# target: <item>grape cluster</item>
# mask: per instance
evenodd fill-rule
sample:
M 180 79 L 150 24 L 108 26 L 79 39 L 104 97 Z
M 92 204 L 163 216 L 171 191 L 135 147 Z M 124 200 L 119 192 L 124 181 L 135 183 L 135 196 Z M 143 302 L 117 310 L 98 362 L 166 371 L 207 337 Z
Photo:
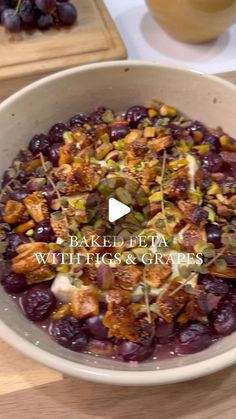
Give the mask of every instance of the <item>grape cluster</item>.
M 17 33 L 23 30 L 31 30 L 35 28 L 42 30 L 46 30 L 53 26 L 68 26 L 73 25 L 77 18 L 77 11 L 74 5 L 67 0 L 0 0 L 0 5 L 1 23 L 8 31 Z

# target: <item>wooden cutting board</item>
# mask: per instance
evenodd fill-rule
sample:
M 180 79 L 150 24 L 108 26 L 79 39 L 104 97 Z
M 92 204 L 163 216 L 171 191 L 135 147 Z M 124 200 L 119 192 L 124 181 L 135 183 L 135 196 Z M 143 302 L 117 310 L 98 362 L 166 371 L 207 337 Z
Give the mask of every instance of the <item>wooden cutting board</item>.
M 66 377 L 35 362 L 25 357 L 11 348 L 6 344 L 0 341 L 0 419 L 113 419 L 223 419 L 236 419 L 236 400 L 235 396 L 236 376 L 236 366 L 210 376 L 189 382 L 159 387 L 116 387 L 91 383 Z
M 108 12 L 102 0 L 71 0 L 77 7 L 79 16 L 76 24 L 70 28 L 52 29 L 42 32 L 36 30 L 32 32 L 25 32 L 15 35 L 7 33 L 1 25 L 0 29 L 0 101 L 18 89 L 31 82 L 46 75 L 56 71 L 86 63 L 126 58 L 127 55 L 125 47 L 111 17 Z

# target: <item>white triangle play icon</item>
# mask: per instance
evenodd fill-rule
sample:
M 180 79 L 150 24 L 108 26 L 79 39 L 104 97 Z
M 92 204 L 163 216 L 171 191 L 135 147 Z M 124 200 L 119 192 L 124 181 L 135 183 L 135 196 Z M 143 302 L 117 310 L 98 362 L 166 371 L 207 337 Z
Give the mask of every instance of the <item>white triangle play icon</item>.
M 113 222 L 121 218 L 131 212 L 131 209 L 126 205 L 119 201 L 114 198 L 110 198 L 109 201 L 108 214 L 108 218 L 110 222 Z

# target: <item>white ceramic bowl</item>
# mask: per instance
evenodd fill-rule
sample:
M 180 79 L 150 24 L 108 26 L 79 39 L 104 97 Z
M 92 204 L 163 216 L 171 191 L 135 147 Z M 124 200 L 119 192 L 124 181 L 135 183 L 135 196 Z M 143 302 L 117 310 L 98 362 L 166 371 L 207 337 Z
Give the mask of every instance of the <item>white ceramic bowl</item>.
M 32 84 L 10 97 L 0 105 L 0 142 L 1 172 L 6 169 L 19 148 L 26 145 L 34 133 L 45 131 L 54 123 L 67 118 L 79 111 L 89 111 L 99 105 L 109 106 L 118 112 L 136 104 L 150 104 L 155 97 L 175 106 L 193 118 L 203 121 L 212 127 L 220 125 L 230 134 L 236 136 L 236 117 L 235 113 L 236 87 L 215 77 L 205 75 L 187 70 L 145 62 L 127 62 L 123 61 L 88 65 L 57 73 Z M 196 354 L 160 361 L 146 362 L 134 367 L 127 364 L 69 351 L 53 342 L 51 338 L 36 326 L 28 321 L 0 286 L 0 337 L 25 354 L 65 374 L 98 382 L 125 385 L 149 385 L 170 383 L 188 380 L 208 374 L 233 364 L 236 360 L 236 332 L 203 351 Z

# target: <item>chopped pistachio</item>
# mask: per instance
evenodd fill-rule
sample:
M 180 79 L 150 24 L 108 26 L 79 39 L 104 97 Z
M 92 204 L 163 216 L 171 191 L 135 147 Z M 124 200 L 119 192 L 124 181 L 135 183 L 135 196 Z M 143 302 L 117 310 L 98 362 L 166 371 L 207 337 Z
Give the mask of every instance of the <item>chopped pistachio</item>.
M 70 309 L 70 304 L 67 303 L 62 305 L 54 312 L 56 313 L 53 313 L 51 317 L 53 320 L 57 320 L 66 316 L 70 314 L 71 308 Z
M 218 272 L 224 272 L 227 268 L 227 264 L 225 260 L 221 258 L 217 259 L 216 259 L 214 263 L 215 266 Z
M 110 143 L 103 143 L 95 150 L 95 154 L 97 159 L 100 160 L 104 159 L 105 156 L 112 150 L 113 150 L 113 145 Z
M 110 138 L 108 133 L 104 133 L 101 137 L 102 142 L 105 143 L 109 143 L 110 142 Z
M 120 167 L 119 163 L 116 162 L 111 159 L 110 159 L 106 161 L 106 164 L 108 168 L 113 168 L 117 171 L 120 171 Z
M 194 141 L 197 143 L 201 142 L 203 138 L 203 136 L 202 132 L 198 131 L 194 131 L 193 134 Z
M 219 193 L 220 191 L 219 185 L 215 182 L 213 182 L 207 190 L 207 194 L 210 195 L 215 195 Z
M 203 200 L 203 195 L 202 191 L 199 190 L 199 188 L 195 189 L 189 189 L 188 192 L 188 196 L 190 199 L 192 203 L 194 203 L 201 204 Z
M 114 120 L 114 116 L 111 110 L 109 109 L 108 109 L 103 113 L 102 118 L 103 122 L 108 123 L 108 124 Z
M 227 136 L 228 135 L 222 135 L 220 138 L 220 143 L 222 147 L 223 150 L 229 151 L 236 152 L 236 140 Z
M 143 213 L 139 212 L 134 212 L 134 215 L 136 219 L 142 223 L 146 220 L 145 215 Z
M 34 232 L 34 231 L 35 230 L 32 229 L 28 230 L 25 234 L 30 237 L 33 236 Z
M 183 166 L 188 164 L 188 160 L 186 159 L 177 159 L 179 160 L 174 160 L 168 163 L 168 167 L 172 169 L 177 169 Z
M 180 144 L 180 148 L 182 152 L 187 153 L 190 149 L 189 143 L 188 145 L 184 139 L 180 139 L 179 146 Z
M 200 145 L 192 147 L 195 149 L 201 154 L 207 153 L 210 149 L 210 146 L 207 144 L 202 144 Z
M 127 205 L 130 205 L 132 202 L 132 198 L 131 194 L 124 188 L 120 187 L 116 189 L 115 193 L 118 199 L 123 203 Z
M 147 127 L 144 130 L 144 137 L 147 138 L 151 138 L 155 137 L 156 131 L 155 127 L 149 127 L 151 126 Z
M 148 114 L 149 118 L 152 118 L 158 115 L 158 111 L 157 110 L 153 108 L 149 108 L 148 110 Z
M 154 193 L 149 197 L 149 202 L 151 203 L 161 201 L 163 197 L 162 195 L 162 191 L 158 191 Z
M 123 141 L 125 140 L 117 140 L 119 141 L 114 141 L 114 143 L 113 143 L 116 150 L 121 151 L 124 149 L 125 142 Z
M 202 208 L 208 212 L 208 219 L 213 223 L 214 223 L 216 218 L 216 214 L 214 210 L 211 208 L 207 206 L 205 206 Z
M 66 144 L 73 143 L 74 139 L 73 137 L 73 133 L 71 131 L 67 131 L 63 133 L 63 139 Z
M 175 117 L 177 113 L 176 109 L 173 107 L 165 105 L 162 105 L 160 109 L 160 115 L 165 117 L 166 116 L 171 117 Z
M 203 256 L 207 258 L 213 258 L 216 254 L 215 250 L 214 249 L 206 248 L 205 248 L 202 253 L 203 253 Z

